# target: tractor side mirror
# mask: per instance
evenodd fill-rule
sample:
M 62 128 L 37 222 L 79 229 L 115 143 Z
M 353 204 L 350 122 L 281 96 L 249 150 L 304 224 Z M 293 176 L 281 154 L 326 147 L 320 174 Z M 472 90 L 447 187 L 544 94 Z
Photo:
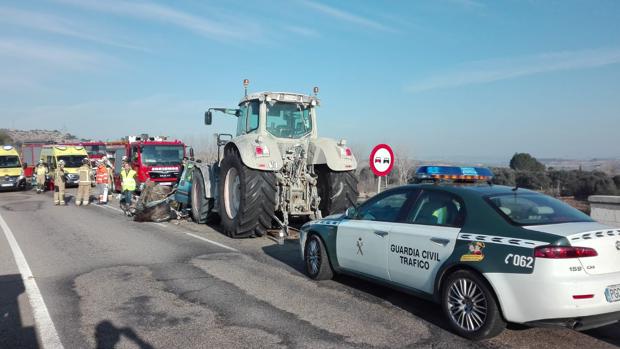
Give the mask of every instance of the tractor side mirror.
M 207 110 L 209 111 L 205 112 L 205 125 L 211 125 L 212 123 L 212 114 L 211 110 Z

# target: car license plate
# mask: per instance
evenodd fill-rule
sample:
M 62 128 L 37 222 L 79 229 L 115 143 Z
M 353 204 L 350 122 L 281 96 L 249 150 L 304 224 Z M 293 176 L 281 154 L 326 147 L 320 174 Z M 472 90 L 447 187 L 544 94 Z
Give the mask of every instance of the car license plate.
M 0 186 L 5 187 L 10 187 L 15 186 L 11 183 L 4 183 Z
M 605 293 L 606 298 L 608 302 L 615 302 L 620 301 L 620 285 L 614 285 L 606 288 Z

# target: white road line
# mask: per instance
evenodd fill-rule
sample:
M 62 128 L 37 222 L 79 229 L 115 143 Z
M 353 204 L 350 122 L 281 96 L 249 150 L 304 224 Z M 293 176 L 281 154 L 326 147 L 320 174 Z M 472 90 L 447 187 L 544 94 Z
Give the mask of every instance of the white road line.
M 110 209 L 123 213 L 124 212 L 120 209 L 116 207 L 110 206 L 109 205 L 109 204 L 105 205 L 95 205 L 96 207 L 100 207 Z
M 230 250 L 231 251 L 238 252 L 240 251 L 236 249 L 218 242 L 193 234 L 192 233 L 184 232 L 184 234 L 217 246 Z M 123 211 L 115 207 L 106 205 L 96 205 L 94 206 L 99 207 L 111 209 L 121 212 L 123 212 Z M 154 222 L 156 223 L 152 223 L 166 228 L 169 226 L 167 224 Z
M 41 343 L 43 348 L 48 349 L 64 349 L 54 325 L 33 275 L 24 255 L 19 246 L 12 232 L 5 221 L 0 214 L 0 225 L 13 253 L 15 261 L 22 278 L 33 313 L 35 323 L 38 330 Z
M 223 244 L 218 242 L 214 241 L 208 239 L 191 233 L 185 232 L 184 234 L 188 235 L 195 238 L 223 248 L 236 252 L 238 252 L 240 251 L 236 249 Z

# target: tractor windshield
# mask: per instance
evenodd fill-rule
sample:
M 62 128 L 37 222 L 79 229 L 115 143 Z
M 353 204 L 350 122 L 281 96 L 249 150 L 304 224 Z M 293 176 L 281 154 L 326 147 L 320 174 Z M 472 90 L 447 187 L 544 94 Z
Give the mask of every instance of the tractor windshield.
M 280 102 L 276 102 L 272 104 L 267 102 L 267 108 L 266 127 L 268 132 L 274 136 L 280 138 L 300 138 L 310 133 L 312 129 L 312 123 L 310 115 L 310 109 L 301 104 Z

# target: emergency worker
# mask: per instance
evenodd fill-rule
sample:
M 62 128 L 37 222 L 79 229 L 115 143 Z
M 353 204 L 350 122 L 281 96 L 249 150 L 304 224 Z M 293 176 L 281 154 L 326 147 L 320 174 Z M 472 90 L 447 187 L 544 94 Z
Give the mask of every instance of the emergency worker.
M 98 200 L 99 198 L 98 204 L 106 204 L 107 202 L 108 193 L 110 180 L 108 169 L 105 164 L 104 159 L 97 162 L 98 165 L 96 171 L 96 183 L 98 194 Z
M 49 172 L 47 167 L 42 160 L 39 160 L 38 164 L 35 171 L 36 177 L 36 186 L 37 184 L 36 190 L 37 194 L 44 192 L 46 177 L 48 173 Z
M 79 179 L 78 189 L 77 193 L 76 202 L 76 206 L 89 205 L 90 196 L 91 180 L 91 168 L 89 164 L 89 160 L 85 157 L 82 161 L 82 166 L 78 169 Z
M 123 168 L 121 171 L 121 180 L 122 190 L 121 206 L 125 206 L 127 209 L 132 203 L 133 192 L 136 190 L 136 179 L 137 173 L 133 170 L 128 162 L 123 162 Z
M 54 173 L 54 205 L 65 205 L 65 190 L 66 176 L 64 168 L 65 163 L 64 160 L 59 160 L 58 165 Z

